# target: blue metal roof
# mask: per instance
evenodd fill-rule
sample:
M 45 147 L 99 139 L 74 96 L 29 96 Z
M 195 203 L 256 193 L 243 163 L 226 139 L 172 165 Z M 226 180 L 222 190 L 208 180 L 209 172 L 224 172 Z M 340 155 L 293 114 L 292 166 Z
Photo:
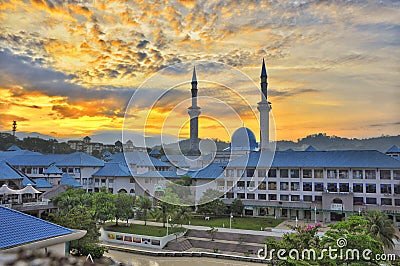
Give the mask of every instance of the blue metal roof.
M 69 154 L 48 154 L 44 155 L 40 154 L 30 155 L 17 155 L 12 157 L 6 160 L 12 165 L 17 166 L 37 166 L 46 167 L 54 162 L 57 167 L 99 167 L 104 166 L 104 161 L 92 156 L 82 152 L 76 152 Z
M 47 175 L 54 174 L 63 174 L 62 170 L 60 169 L 56 166 L 54 165 L 56 164 L 51 164 L 53 165 L 50 165 L 47 169 L 43 171 L 43 174 L 49 174 Z
M 148 171 L 148 172 L 141 174 L 135 174 L 135 177 L 154 178 L 178 178 L 182 177 L 175 172 L 177 171 Z
M 400 168 L 400 162 L 380 152 L 373 150 L 345 150 L 341 151 L 313 151 L 309 152 L 303 151 L 279 151 L 275 152 L 271 167 L 313 167 L 360 168 Z M 260 156 L 261 152 L 252 152 L 227 164 L 233 167 L 256 167 L 260 164 L 264 166 L 265 162 L 269 156 L 273 156 L 273 153 L 264 153 L 266 157 L 265 157 L 260 160 Z
M 0 245 L 0 249 L 6 249 L 22 245 L 29 243 L 51 238 L 73 233 L 73 230 L 63 227 L 14 210 L 0 206 Z
M 227 164 L 228 163 L 213 163 L 198 171 L 192 171 L 188 174 L 193 178 L 199 179 L 206 178 L 217 178 L 223 175 L 224 169 Z
M 82 187 L 82 185 L 67 173 L 63 173 L 62 175 L 60 184 L 63 185 L 67 185 L 75 187 Z
M 35 178 L 36 186 L 36 188 L 50 188 L 53 186 L 44 178 Z
M 13 145 L 11 146 L 6 150 L 9 151 L 17 151 L 21 150 L 17 145 Z
M 1 161 L 0 164 L 0 180 L 18 179 L 22 179 L 26 176 L 24 174 L 19 171 L 15 169 L 8 163 L 4 161 Z
M 400 148 L 399 148 L 395 145 L 394 145 L 385 152 L 387 153 L 400 153 Z
M 126 160 L 130 163 L 141 166 L 154 167 L 167 167 L 171 166 L 171 165 L 156 158 L 149 156 L 150 155 L 144 152 L 134 151 L 133 152 L 117 153 L 110 156 L 110 162 L 118 162 L 124 164 L 126 164 Z
M 318 150 L 314 147 L 310 145 L 304 150 L 307 151 L 316 151 Z
M 149 154 L 150 155 L 154 155 L 152 156 L 157 155 L 161 155 L 161 153 L 157 150 L 153 149 Z
M 104 167 L 103 167 L 93 174 L 93 176 L 110 177 L 130 177 L 132 176 L 127 166 L 122 164 L 118 162 L 108 162 L 110 163 L 105 163 Z

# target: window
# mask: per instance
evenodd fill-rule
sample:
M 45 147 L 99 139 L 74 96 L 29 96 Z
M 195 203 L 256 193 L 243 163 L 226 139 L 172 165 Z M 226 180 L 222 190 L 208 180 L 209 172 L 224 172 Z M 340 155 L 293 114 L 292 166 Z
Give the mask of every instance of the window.
M 382 184 L 381 183 L 380 188 L 381 193 L 387 194 L 387 193 L 391 194 L 391 184 Z
M 289 195 L 280 195 L 280 200 L 283 201 L 289 201 Z
M 266 194 L 258 194 L 258 200 L 266 200 Z
M 260 182 L 259 186 L 258 184 L 258 189 L 261 190 L 266 190 L 266 182 L 264 181 L 262 182 Z
M 299 175 L 299 169 L 291 169 L 290 172 L 290 177 L 293 178 L 297 178 L 301 177 Z
M 392 199 L 390 198 L 382 198 L 381 201 L 381 205 L 390 205 L 388 206 L 392 205 Z
M 237 176 L 239 177 L 243 177 L 244 171 L 243 169 L 238 169 L 237 172 Z
M 277 170 L 275 169 L 269 169 L 268 173 L 268 177 L 272 178 L 277 176 Z
M 314 172 L 314 178 L 323 178 L 323 169 L 315 169 Z
M 400 206 L 400 199 L 395 199 L 395 206 Z
M 298 182 L 291 182 L 291 190 L 294 191 L 299 191 L 300 189 L 300 183 Z
M 109 184 L 113 184 L 114 183 L 114 179 L 110 179 L 108 180 Z
M 223 180 L 217 180 L 217 186 L 222 187 L 226 186 L 225 185 L 225 181 Z
M 233 181 L 227 181 L 227 186 L 228 188 L 232 188 L 234 184 L 233 185 Z
M 398 184 L 394 184 L 394 193 L 396 194 L 400 194 L 400 185 Z
M 76 168 L 74 169 L 75 173 L 78 173 L 79 175 L 80 171 L 80 168 Z
M 269 200 L 277 200 L 277 195 L 275 194 L 269 194 L 268 197 Z
M 335 179 L 336 177 L 336 170 L 332 169 L 328 169 L 327 172 L 327 178 L 330 179 Z
M 83 178 L 82 181 L 83 181 L 83 185 L 86 185 L 87 183 L 87 178 Z
M 356 193 L 363 193 L 363 184 L 361 183 L 354 183 L 353 186 L 353 192 Z
M 226 194 L 226 198 L 230 199 L 234 198 L 234 193 L 232 192 L 227 192 Z
M 312 202 L 312 195 L 304 195 L 303 197 L 303 201 L 308 202 Z
M 246 176 L 249 177 L 253 177 L 254 175 L 254 173 L 255 169 L 246 169 Z
M 288 178 L 289 176 L 288 169 L 280 169 L 280 177 L 283 178 Z
M 365 179 L 376 179 L 376 171 L 374 170 L 365 170 Z
M 43 174 L 44 168 L 39 168 L 39 174 Z
M 248 193 L 247 195 L 247 199 L 255 199 L 255 194 L 253 193 Z
M 393 179 L 396 180 L 400 180 L 400 170 L 393 170 Z
M 234 177 L 234 170 L 232 169 L 227 169 L 226 172 L 226 176 L 229 177 Z
M 242 199 L 246 198 L 245 197 L 245 194 L 243 193 L 237 193 L 237 198 Z
M 303 178 L 312 178 L 312 170 L 310 169 L 303 169 Z
M 339 179 L 348 179 L 349 177 L 348 170 L 344 170 L 340 169 L 339 172 Z
M 255 186 L 255 182 L 253 181 L 247 181 L 247 187 L 252 188 L 256 187 Z
M 376 184 L 366 184 L 366 193 L 376 193 Z
M 315 196 L 315 201 L 318 202 L 322 202 L 322 196 Z
M 356 179 L 363 179 L 363 171 L 361 170 L 353 170 L 353 178 Z
M 366 204 L 377 204 L 377 199 L 375 198 L 371 198 L 367 197 L 366 200 Z
M 284 191 L 289 190 L 289 183 L 287 182 L 280 182 L 280 190 Z
M 130 178 L 130 183 L 135 183 L 135 181 L 133 177 Z
M 32 172 L 32 168 L 28 167 L 27 169 L 26 167 L 26 172 L 27 174 L 31 174 Z
M 68 168 L 68 172 L 69 174 L 73 174 L 74 172 L 74 168 Z
M 349 192 L 349 183 L 340 183 L 339 186 L 339 192 Z
M 298 195 L 291 195 L 291 201 L 300 201 L 300 196 Z
M 277 185 L 276 182 L 268 182 L 268 190 L 276 190 L 277 189 Z
M 391 175 L 390 170 L 380 170 L 380 179 L 383 180 L 389 180 L 391 179 Z
M 261 177 L 265 178 L 266 176 L 266 169 L 259 169 L 258 172 L 258 177 Z
M 319 192 L 323 192 L 324 190 L 324 184 L 322 183 L 314 183 L 314 191 Z
M 243 181 L 238 181 L 237 183 L 237 187 L 239 187 L 243 188 L 245 186 L 245 182 Z
M 304 182 L 303 185 L 303 191 L 312 191 L 312 183 L 310 182 Z
M 353 199 L 354 205 L 360 205 L 364 204 L 364 200 L 363 197 L 354 197 Z
M 328 192 L 337 192 L 337 183 L 328 183 L 327 188 Z

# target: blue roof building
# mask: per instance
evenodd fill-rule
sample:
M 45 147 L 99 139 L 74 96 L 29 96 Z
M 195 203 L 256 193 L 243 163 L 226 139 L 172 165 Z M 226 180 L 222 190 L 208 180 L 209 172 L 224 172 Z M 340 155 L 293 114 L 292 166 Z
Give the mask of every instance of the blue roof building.
M 10 209 L 0 206 L 0 251 L 11 252 L 20 248 L 35 249 L 44 249 L 63 255 L 67 254 L 66 253 L 65 243 L 83 237 L 87 231 L 73 230 L 51 223 L 29 215 Z

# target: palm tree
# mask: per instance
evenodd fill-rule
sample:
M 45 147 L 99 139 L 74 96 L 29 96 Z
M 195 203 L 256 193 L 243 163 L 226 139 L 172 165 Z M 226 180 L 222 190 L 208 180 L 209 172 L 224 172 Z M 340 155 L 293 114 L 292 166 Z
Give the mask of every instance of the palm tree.
M 138 209 L 139 207 L 139 212 L 141 215 L 145 223 L 146 226 L 147 224 L 147 214 L 150 209 L 151 211 L 152 205 L 152 204 L 151 200 L 147 197 L 141 197 L 139 200 Z
M 369 211 L 364 214 L 365 219 L 368 221 L 367 226 L 367 234 L 376 240 L 382 243 L 385 248 L 393 249 L 395 244 L 394 243 L 394 239 L 399 240 L 399 238 L 396 234 L 396 230 L 394 226 L 392 221 L 389 219 L 387 215 L 381 212 L 377 211 Z
M 191 216 L 191 211 L 189 207 L 185 206 L 180 206 L 176 209 L 175 216 L 176 219 L 180 224 L 182 228 L 183 223 L 187 223 L 190 220 Z

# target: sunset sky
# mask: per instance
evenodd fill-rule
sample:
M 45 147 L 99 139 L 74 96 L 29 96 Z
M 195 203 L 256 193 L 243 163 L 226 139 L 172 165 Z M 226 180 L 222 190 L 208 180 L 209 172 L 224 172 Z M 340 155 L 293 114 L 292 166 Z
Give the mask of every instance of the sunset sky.
M 0 0 L 0 131 L 10 131 L 13 119 L 18 121 L 18 130 L 26 132 L 38 132 L 62 138 L 82 136 L 122 128 L 127 104 L 134 91 L 139 87 L 149 95 L 166 86 L 162 78 L 151 86 L 143 86 L 147 79 L 168 66 L 180 63 L 188 67 L 168 74 L 178 80 L 187 80 L 177 90 L 183 98 L 190 97 L 191 67 L 199 59 L 224 64 L 233 71 L 241 71 L 258 87 L 262 58 L 266 59 L 269 85 L 269 95 L 276 127 L 276 138 L 293 140 L 323 131 L 329 135 L 360 138 L 384 135 L 399 135 L 400 129 L 400 2 L 395 0 L 371 1 L 260 1 L 169 1 L 87 0 L 88 4 L 80 5 L 61 0 Z M 220 122 L 236 127 L 244 124 L 255 132 L 259 130 L 254 115 L 245 108 L 237 108 L 242 121 L 238 121 L 228 112 L 218 112 L 219 121 L 204 117 L 200 119 L 200 137 L 218 137 L 226 140 L 229 136 L 219 133 Z M 236 99 L 233 93 L 206 82 L 225 79 L 221 72 L 211 78 L 211 69 L 199 66 L 198 73 L 200 96 L 211 96 L 233 105 L 240 105 L 240 97 Z M 176 97 L 165 97 L 152 112 L 146 134 L 159 134 L 165 117 L 171 116 L 170 110 L 175 107 Z M 188 118 L 186 109 L 191 102 L 181 102 L 181 108 L 175 108 L 171 125 L 176 121 L 177 127 L 164 129 L 166 134 L 188 137 L 187 126 L 179 130 Z M 129 130 L 142 133 L 147 99 L 140 99 L 141 104 L 129 108 Z M 256 108 L 259 96 L 245 90 L 250 88 L 240 81 L 242 76 L 234 74 L 228 83 L 247 99 L 252 108 Z M 202 115 L 211 116 L 215 105 L 205 99 L 202 103 Z

